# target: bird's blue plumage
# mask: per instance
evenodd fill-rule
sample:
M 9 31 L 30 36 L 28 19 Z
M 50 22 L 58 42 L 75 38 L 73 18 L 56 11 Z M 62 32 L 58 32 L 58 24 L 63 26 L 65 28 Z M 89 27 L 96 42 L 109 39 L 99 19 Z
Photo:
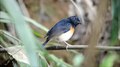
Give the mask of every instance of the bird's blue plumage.
M 53 25 L 55 26 L 51 28 L 47 34 L 47 36 L 51 38 L 55 36 L 58 36 L 70 30 L 71 25 L 72 27 L 71 23 L 68 22 L 71 22 L 67 19 L 63 19 L 60 21 L 55 25 Z

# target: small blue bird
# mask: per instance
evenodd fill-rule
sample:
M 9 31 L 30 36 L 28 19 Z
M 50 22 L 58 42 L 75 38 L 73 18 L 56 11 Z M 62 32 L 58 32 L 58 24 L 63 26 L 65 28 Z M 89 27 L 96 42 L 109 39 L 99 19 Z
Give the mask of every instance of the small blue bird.
M 69 45 L 66 41 L 70 39 L 72 36 L 74 32 L 77 25 L 80 24 L 81 24 L 80 18 L 77 16 L 70 16 L 72 17 L 65 18 L 60 21 L 53 26 L 48 32 L 45 37 L 46 37 L 46 40 L 43 44 L 44 47 L 48 42 L 50 40 L 53 38 L 58 38 L 60 42 L 61 40 L 63 42 L 68 46 Z

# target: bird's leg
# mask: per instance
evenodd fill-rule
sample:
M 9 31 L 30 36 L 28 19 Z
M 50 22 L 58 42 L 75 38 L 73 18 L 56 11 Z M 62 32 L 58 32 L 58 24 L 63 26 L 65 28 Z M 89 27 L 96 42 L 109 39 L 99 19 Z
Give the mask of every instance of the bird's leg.
M 65 41 L 63 42 L 68 46 L 72 46 L 70 44 Z
M 64 42 L 67 46 L 66 45 L 66 50 L 68 50 L 68 47 L 73 45 L 68 44 L 65 40 Z

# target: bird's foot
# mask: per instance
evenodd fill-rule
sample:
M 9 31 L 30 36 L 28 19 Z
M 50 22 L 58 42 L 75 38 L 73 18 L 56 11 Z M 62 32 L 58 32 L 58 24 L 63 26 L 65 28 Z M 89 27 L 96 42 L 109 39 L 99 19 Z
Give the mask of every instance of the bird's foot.
M 66 46 L 66 50 L 68 51 L 69 46 L 73 46 L 69 44 L 70 43 L 65 42 Z

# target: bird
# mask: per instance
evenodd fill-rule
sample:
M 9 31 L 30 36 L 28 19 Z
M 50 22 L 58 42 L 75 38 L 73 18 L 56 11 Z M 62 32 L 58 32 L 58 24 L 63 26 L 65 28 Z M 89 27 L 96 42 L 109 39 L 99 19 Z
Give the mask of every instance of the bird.
M 56 38 L 60 41 L 63 42 L 68 46 L 69 46 L 71 45 L 66 42 L 67 41 L 73 36 L 73 35 L 75 31 L 75 29 L 80 23 L 81 25 L 81 19 L 77 16 L 71 16 L 67 18 L 64 18 L 58 22 L 49 30 L 45 36 L 46 37 L 46 41 L 41 45 L 44 46 L 51 40 L 51 39 Z

